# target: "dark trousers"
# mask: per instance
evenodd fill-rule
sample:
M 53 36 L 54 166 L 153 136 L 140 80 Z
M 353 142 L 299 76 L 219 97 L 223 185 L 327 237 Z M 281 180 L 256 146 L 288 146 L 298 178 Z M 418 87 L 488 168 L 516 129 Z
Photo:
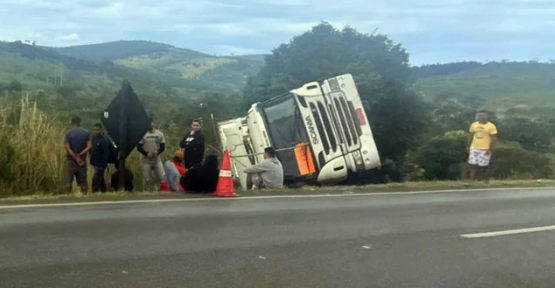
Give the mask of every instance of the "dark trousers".
M 92 182 L 92 192 L 100 192 L 104 193 L 107 192 L 107 187 L 105 179 L 105 169 L 98 167 L 94 167 L 94 174 Z

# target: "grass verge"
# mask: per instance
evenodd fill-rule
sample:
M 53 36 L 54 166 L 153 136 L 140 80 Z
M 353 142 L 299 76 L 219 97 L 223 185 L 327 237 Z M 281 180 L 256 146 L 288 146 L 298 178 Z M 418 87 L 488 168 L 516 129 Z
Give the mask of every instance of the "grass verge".
M 458 190 L 492 188 L 545 187 L 555 187 L 555 180 L 547 179 L 543 180 L 493 180 L 488 184 L 481 182 L 441 181 L 414 182 L 394 183 L 360 186 L 326 186 L 322 187 L 306 186 L 295 189 L 261 190 L 247 191 L 236 191 L 240 196 L 246 196 L 290 195 L 344 194 L 357 193 L 400 192 L 418 191 L 449 190 Z M 129 193 L 123 192 L 113 192 L 115 193 L 95 194 L 84 195 L 79 193 L 60 195 L 50 195 L 46 193 L 41 193 L 28 196 L 12 197 L 0 199 L 0 205 L 39 203 L 51 203 L 85 201 L 104 201 L 131 200 L 163 199 L 196 198 L 211 197 L 211 195 L 185 194 L 177 193 L 141 192 Z

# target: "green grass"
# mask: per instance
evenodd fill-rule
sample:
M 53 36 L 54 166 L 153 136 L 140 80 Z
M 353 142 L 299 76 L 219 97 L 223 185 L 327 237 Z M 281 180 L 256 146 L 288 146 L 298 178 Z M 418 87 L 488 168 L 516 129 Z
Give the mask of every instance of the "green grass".
M 123 78 L 128 78 L 131 82 L 140 83 L 151 90 L 165 90 L 172 89 L 184 97 L 190 97 L 190 94 L 199 94 L 198 90 L 213 92 L 229 95 L 241 92 L 246 82 L 247 77 L 256 74 L 264 61 L 232 57 L 218 57 L 186 49 L 172 47 L 168 45 L 143 41 L 124 41 L 64 48 L 54 48 L 34 46 L 21 43 L 0 42 L 0 84 L 16 80 L 24 84 L 26 88 L 37 88 L 53 87 L 56 73 L 63 73 L 64 83 L 69 85 L 95 87 L 100 86 L 117 87 Z M 197 90 L 197 93 L 181 93 L 180 89 Z

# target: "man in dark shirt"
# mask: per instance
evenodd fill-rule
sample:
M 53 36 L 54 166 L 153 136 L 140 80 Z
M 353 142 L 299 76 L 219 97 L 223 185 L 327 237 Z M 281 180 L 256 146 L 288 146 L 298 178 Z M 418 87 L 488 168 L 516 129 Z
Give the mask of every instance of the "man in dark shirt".
M 102 124 L 96 123 L 93 128 L 93 132 L 92 147 L 91 152 L 90 163 L 94 168 L 94 174 L 92 184 L 92 192 L 99 192 L 99 191 L 103 193 L 107 191 L 107 188 L 105 178 L 105 171 L 108 165 L 109 147 L 108 140 L 105 138 Z
M 190 169 L 192 167 L 196 164 L 201 164 L 203 160 L 204 156 L 205 144 L 204 136 L 201 130 L 202 126 L 201 121 L 202 120 L 196 119 L 192 122 L 191 128 L 191 132 L 186 135 L 180 142 L 180 146 L 184 151 L 184 165 L 186 169 Z
M 71 187 L 75 177 L 78 186 L 81 188 L 82 193 L 87 193 L 87 171 L 86 158 L 88 153 L 91 149 L 92 145 L 89 132 L 81 127 L 81 120 L 78 116 L 73 116 L 71 122 L 73 126 L 66 134 L 64 143 L 67 154 L 66 161 L 66 175 L 69 192 L 71 192 Z

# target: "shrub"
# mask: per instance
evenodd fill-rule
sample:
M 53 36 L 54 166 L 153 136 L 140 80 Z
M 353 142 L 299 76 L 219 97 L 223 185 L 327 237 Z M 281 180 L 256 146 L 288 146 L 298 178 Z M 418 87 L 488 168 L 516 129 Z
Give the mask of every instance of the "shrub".
M 524 149 L 519 143 L 511 142 L 506 143 L 502 143 L 494 150 L 492 162 L 493 167 L 492 176 L 499 179 L 542 179 L 554 177 L 554 166 L 553 155 L 549 154 L 542 154 Z
M 502 121 L 498 128 L 501 140 L 520 143 L 524 149 L 545 153 L 549 151 L 551 144 L 553 134 L 546 121 L 536 121 L 524 118 L 509 118 Z
M 465 162 L 467 158 L 467 154 L 465 150 L 466 144 L 466 135 L 464 131 L 450 131 L 441 136 L 434 137 L 424 144 L 418 151 L 417 160 L 418 165 L 424 169 L 424 178 L 431 180 L 452 180 L 459 179 L 463 172 L 461 163 Z

